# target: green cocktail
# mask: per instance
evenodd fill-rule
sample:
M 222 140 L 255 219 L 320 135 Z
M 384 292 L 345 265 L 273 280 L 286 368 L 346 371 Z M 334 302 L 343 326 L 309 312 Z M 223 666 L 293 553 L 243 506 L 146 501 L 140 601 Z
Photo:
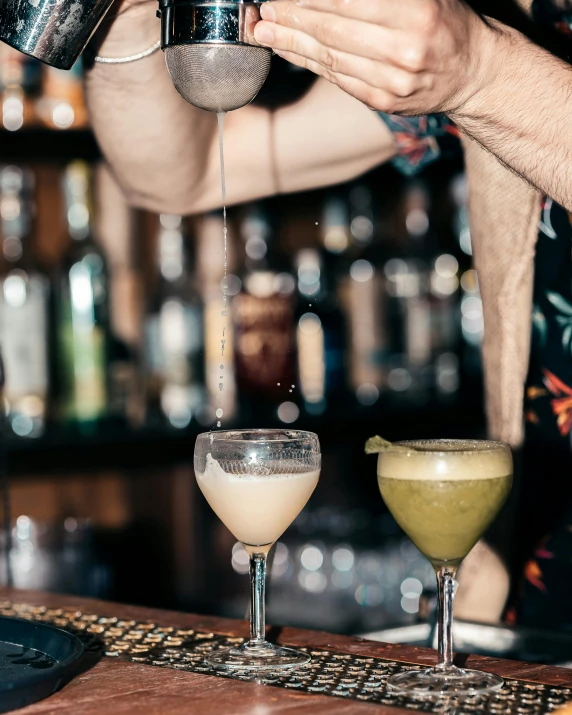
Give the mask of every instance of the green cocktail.
M 458 566 L 490 525 L 510 492 L 512 481 L 512 474 L 481 479 L 399 479 L 383 476 L 378 477 L 379 486 L 383 499 L 397 522 L 436 569 L 444 565 Z
M 381 452 L 378 458 L 378 483 L 384 501 L 397 522 L 434 567 L 437 575 L 439 604 L 439 664 L 430 670 L 403 673 L 388 679 L 389 688 L 432 696 L 448 693 L 458 695 L 474 695 L 502 687 L 502 680 L 496 676 L 457 668 L 452 661 L 452 604 L 455 587 L 455 577 L 458 566 L 497 516 L 511 489 L 513 469 L 511 452 L 507 445 L 497 442 L 469 440 L 429 440 L 399 443 Z

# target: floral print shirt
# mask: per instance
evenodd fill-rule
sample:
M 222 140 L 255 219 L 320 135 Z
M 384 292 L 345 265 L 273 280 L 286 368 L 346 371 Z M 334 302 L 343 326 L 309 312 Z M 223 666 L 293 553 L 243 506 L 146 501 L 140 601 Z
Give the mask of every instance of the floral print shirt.
M 535 551 L 526 561 L 523 586 L 508 614 L 508 620 L 531 626 L 572 629 L 572 217 L 551 199 L 545 198 L 539 220 L 539 236 L 536 253 L 532 320 L 533 324 L 529 373 L 526 387 L 525 414 L 527 425 L 527 442 L 542 446 L 540 460 L 523 460 L 523 484 L 521 489 L 530 508 L 524 511 L 524 530 L 536 530 L 541 540 Z M 453 148 L 458 132 L 446 116 L 402 117 L 379 113 L 394 135 L 399 153 L 393 164 L 403 173 L 411 175 Z M 572 0 L 533 0 L 533 16 L 535 21 L 567 35 L 572 35 Z M 551 454 L 565 451 L 567 463 L 560 474 L 552 475 Z M 559 512 L 553 503 L 560 501 L 564 505 Z M 544 500 L 536 497 L 548 492 Z
M 533 300 L 531 355 L 525 401 L 525 416 L 527 424 L 527 441 L 546 457 L 543 465 L 534 460 L 532 465 L 525 465 L 533 474 L 523 474 L 529 509 L 523 508 L 528 514 L 528 528 L 536 517 L 551 529 L 541 539 L 540 544 L 525 565 L 522 591 L 510 615 L 514 622 L 537 627 L 572 630 L 572 508 L 571 501 L 572 461 L 570 457 L 572 445 L 572 226 L 570 214 L 547 197 L 543 203 L 535 262 L 535 276 Z M 532 510 L 529 502 L 534 499 L 536 503 Z M 560 458 L 565 453 L 569 458 Z
M 547 197 L 543 202 L 535 262 L 535 279 L 532 320 L 533 324 L 531 355 L 525 405 L 525 417 L 529 426 L 528 433 L 538 441 L 551 442 L 565 441 L 569 445 L 572 433 L 572 226 L 568 212 Z

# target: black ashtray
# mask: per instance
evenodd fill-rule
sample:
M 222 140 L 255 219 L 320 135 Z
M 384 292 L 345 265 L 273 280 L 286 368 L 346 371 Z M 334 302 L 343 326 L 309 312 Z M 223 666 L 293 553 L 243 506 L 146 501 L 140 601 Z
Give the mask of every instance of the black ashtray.
M 69 681 L 78 670 L 78 664 L 84 652 L 84 645 L 75 635 L 53 626 L 39 622 L 9 617 L 0 617 L 0 713 L 20 708 L 48 697 Z

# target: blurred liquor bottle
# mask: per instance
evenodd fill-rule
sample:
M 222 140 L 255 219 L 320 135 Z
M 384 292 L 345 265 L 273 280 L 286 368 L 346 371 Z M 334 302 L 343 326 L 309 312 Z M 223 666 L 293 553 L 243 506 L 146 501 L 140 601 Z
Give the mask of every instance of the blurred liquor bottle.
M 427 188 L 421 181 L 415 180 L 407 183 L 396 213 L 398 217 L 396 228 L 398 236 L 397 256 L 387 261 L 384 269 L 388 299 L 388 321 L 390 328 L 391 355 L 388 368 L 387 382 L 388 390 L 414 402 L 424 402 L 428 399 L 431 385 L 431 357 L 432 345 L 429 288 L 430 260 L 434 254 L 433 237 L 430 231 L 430 198 Z
M 345 322 L 335 294 L 331 289 L 331 282 L 333 275 L 327 273 L 324 252 L 313 249 L 303 249 L 297 253 L 295 261 L 297 272 L 297 287 L 298 291 L 296 341 L 298 365 L 299 391 L 306 412 L 312 415 L 320 415 L 330 408 L 340 406 L 346 394 L 345 386 Z
M 110 347 L 109 312 L 109 287 L 106 260 L 92 233 L 92 172 L 86 164 L 78 161 L 66 166 L 63 180 L 67 225 L 70 243 L 60 265 L 56 288 L 55 329 L 57 336 L 57 368 L 60 417 L 66 422 L 74 424 L 82 431 L 89 432 L 108 416 L 108 374 Z
M 28 437 L 39 437 L 45 428 L 49 385 L 49 352 L 48 348 L 50 284 L 47 276 L 33 256 L 32 231 L 34 212 L 34 176 L 30 170 L 14 166 L 0 167 L 0 214 L 2 234 L 2 250 L 5 263 L 5 269 L 0 281 L 0 335 L 6 375 L 5 396 L 7 411 L 7 424 L 16 435 Z
M 109 291 L 111 345 L 109 361 L 109 407 L 111 416 L 116 420 L 138 427 L 145 419 L 145 401 L 142 376 L 142 326 L 143 314 L 142 281 L 137 258 L 141 242 L 139 234 L 136 246 L 135 241 L 138 225 L 136 212 L 128 205 L 124 195 L 107 166 L 101 162 L 95 169 L 95 232 L 106 256 L 109 275 Z
M 461 354 L 462 348 L 460 318 L 460 282 L 461 270 L 459 261 L 466 262 L 459 245 L 455 223 L 456 213 L 448 182 L 445 187 L 432 190 L 432 214 L 430 218 L 431 230 L 434 235 L 432 255 L 430 259 L 429 294 L 431 310 L 432 365 L 435 397 L 441 401 L 453 401 L 457 398 L 461 385 Z
M 35 102 L 41 92 L 42 70 L 41 63 L 13 49 L 7 45 L 0 43 L 0 111 L 2 127 L 9 131 L 16 131 L 23 126 L 28 126 L 36 122 Z
M 482 371 L 481 354 L 481 345 L 483 337 L 484 325 L 482 304 L 476 271 L 471 269 L 463 272 L 460 279 L 461 291 L 461 334 L 463 339 L 462 360 L 465 375 L 471 379 L 479 378 Z M 453 223 L 453 228 L 461 253 L 472 257 L 472 248 L 471 235 L 468 217 L 468 205 L 467 180 L 464 173 L 460 173 L 451 180 L 450 195 L 454 206 Z
M 453 220 L 453 230 L 460 249 L 462 253 L 468 256 L 472 256 L 472 245 L 468 211 L 468 192 L 467 179 L 465 174 L 462 172 L 453 177 L 449 189 L 450 196 L 454 207 Z
M 334 281 L 338 278 L 338 273 L 341 259 L 350 246 L 351 239 L 348 201 L 338 192 L 330 192 L 325 198 L 322 210 L 322 216 L 319 224 L 320 241 L 324 248 L 327 265 L 327 269 L 331 270 L 331 276 Z
M 38 117 L 43 124 L 54 129 L 82 128 L 88 126 L 88 116 L 83 94 L 82 79 L 82 62 L 80 58 L 70 70 L 60 70 L 46 65 L 42 67 L 42 79 L 41 94 L 36 103 L 36 109 Z
M 227 247 L 227 278 L 224 284 L 224 245 L 223 221 L 221 213 L 214 213 L 201 217 L 197 224 L 198 256 L 197 264 L 201 293 L 204 305 L 205 357 L 205 383 L 208 399 L 208 412 L 205 416 L 205 425 L 221 421 L 221 425 L 233 420 L 236 416 L 237 408 L 237 391 L 235 371 L 235 346 L 234 327 L 232 317 L 232 301 L 241 288 L 240 279 L 232 272 L 235 261 L 235 246 L 232 225 L 228 224 Z M 223 303 L 223 283 L 226 287 L 227 307 L 226 312 Z
M 469 379 L 479 381 L 482 373 L 482 359 L 481 348 L 484 331 L 484 322 L 482 301 L 479 288 L 477 272 L 473 269 L 469 269 L 462 274 L 460 282 L 461 288 L 461 331 L 463 339 L 462 357 L 464 372 Z
M 276 418 L 277 407 L 284 400 L 289 400 L 295 389 L 296 364 L 294 338 L 295 282 L 291 273 L 288 259 L 282 252 L 272 229 L 268 216 L 260 204 L 248 209 L 241 222 L 241 236 L 244 243 L 245 259 L 245 268 L 241 276 L 241 291 L 233 298 L 233 313 L 235 325 L 235 361 L 237 381 L 241 405 L 241 417 L 259 422 Z
M 422 181 L 410 183 L 406 189 L 404 199 L 404 208 L 405 228 L 408 240 L 408 257 L 409 278 L 404 302 L 406 339 L 405 344 L 407 363 L 415 374 L 431 363 L 431 314 L 428 293 L 428 284 L 430 268 L 430 261 L 435 252 L 434 237 L 431 232 L 431 198 L 427 187 Z
M 372 191 L 366 184 L 358 184 L 350 191 L 350 227 L 351 243 L 345 263 L 345 271 L 339 282 L 340 296 L 347 319 L 347 332 L 349 383 L 350 389 L 359 404 L 366 406 L 375 405 L 384 387 L 384 365 L 387 342 L 383 292 L 383 277 L 378 244 L 380 238 L 376 235 Z
M 429 286 L 430 296 L 432 360 L 432 377 L 436 394 L 439 399 L 455 399 L 460 387 L 460 366 L 459 353 L 460 349 L 459 310 L 459 264 L 456 257 L 448 253 L 441 253 L 432 260 Z
M 191 257 L 183 220 L 180 216 L 164 214 L 159 217 L 156 260 L 157 264 L 158 282 L 150 304 L 145 322 L 145 352 L 148 416 L 150 422 L 182 429 L 188 426 L 202 411 L 205 405 L 204 368 L 203 304 L 195 285 L 194 267 Z

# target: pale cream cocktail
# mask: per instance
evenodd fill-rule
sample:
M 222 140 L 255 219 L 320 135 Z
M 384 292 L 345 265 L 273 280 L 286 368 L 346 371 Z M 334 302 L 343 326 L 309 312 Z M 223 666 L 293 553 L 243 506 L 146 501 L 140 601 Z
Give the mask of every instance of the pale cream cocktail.
M 246 546 L 271 546 L 291 524 L 303 509 L 318 483 L 319 471 L 307 471 L 278 474 L 261 475 L 251 474 L 230 474 L 225 472 L 221 464 L 209 454 L 206 458 L 206 467 L 204 473 L 197 473 L 197 483 L 212 509 L 234 536 Z

